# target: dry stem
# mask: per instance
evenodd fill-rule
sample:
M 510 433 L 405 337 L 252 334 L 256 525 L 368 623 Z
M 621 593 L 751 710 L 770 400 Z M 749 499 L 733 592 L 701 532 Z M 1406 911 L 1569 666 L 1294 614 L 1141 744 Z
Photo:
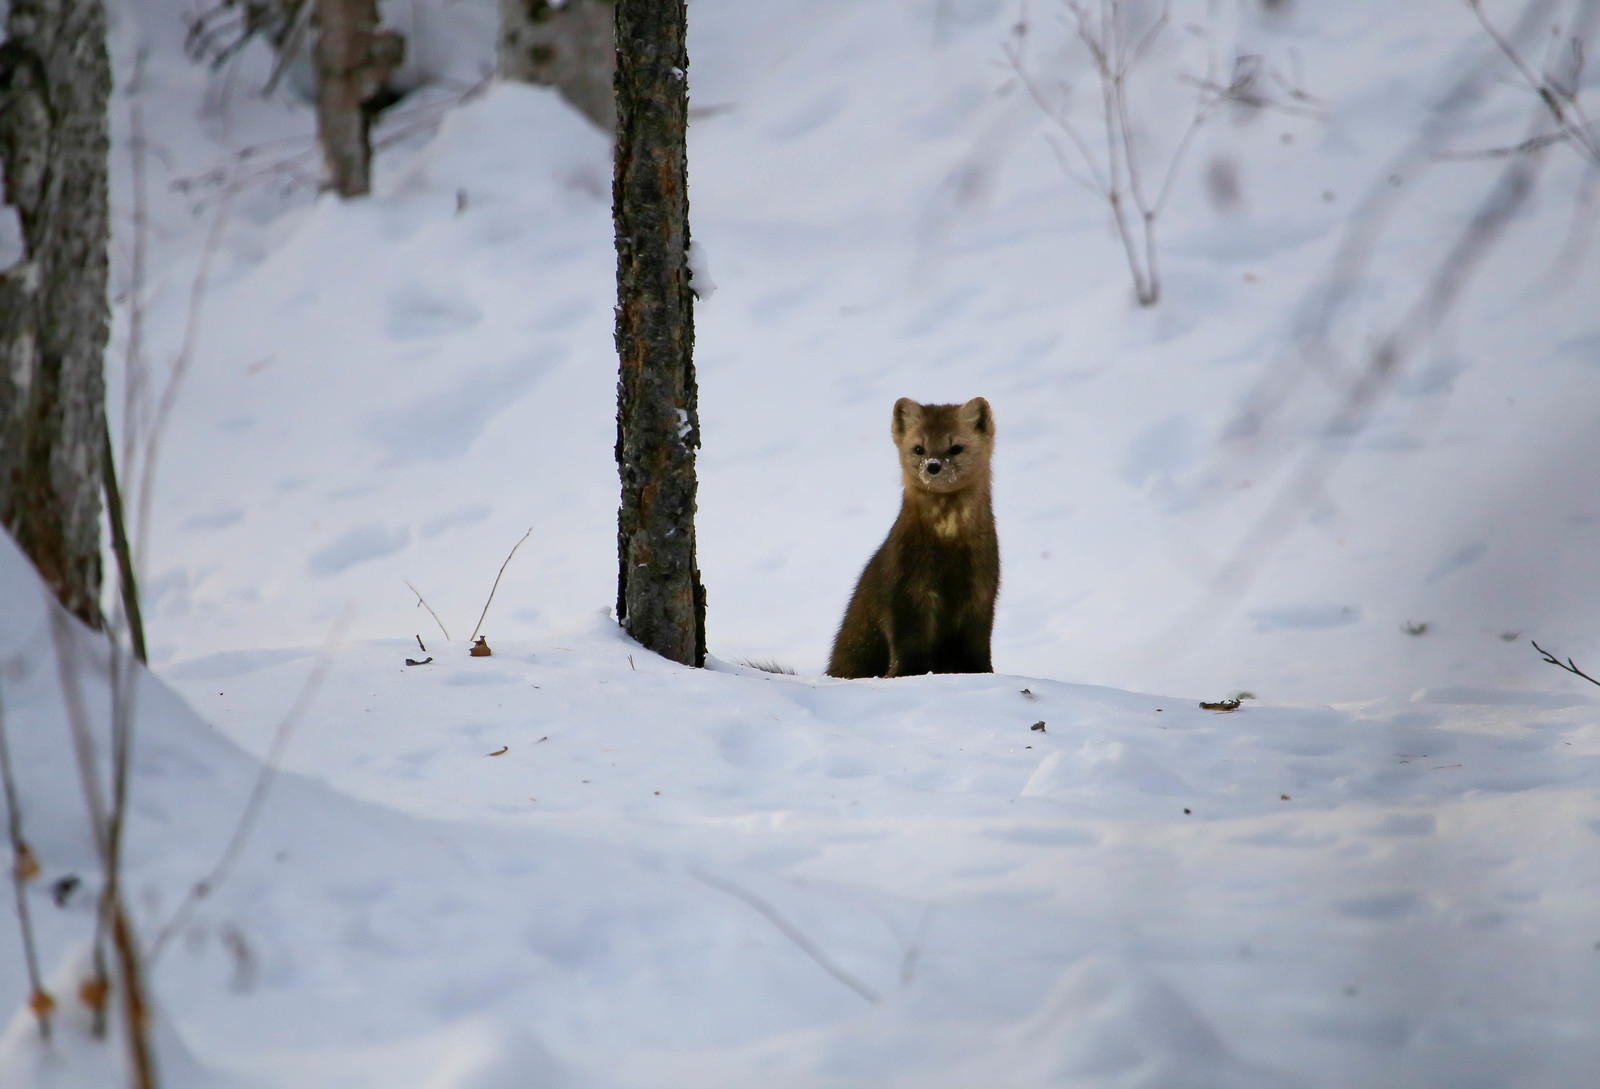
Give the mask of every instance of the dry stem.
M 530 535 L 532 531 L 531 527 L 513 547 L 500 569 L 481 614 L 478 623 L 468 641 L 470 645 L 475 641 L 505 570 L 515 553 Z
M 31 875 L 27 871 L 27 863 L 33 856 L 23 836 L 21 801 L 13 771 L 5 729 L 3 702 L 0 702 L 0 783 L 6 793 L 8 828 L 13 854 L 12 876 L 25 960 L 30 986 L 30 1004 L 38 1021 L 41 1037 L 46 1040 L 51 1038 L 50 1013 L 53 1001 L 43 986 L 25 884 Z
M 733 883 L 695 868 L 690 871 L 696 879 L 743 902 L 769 921 L 784 935 L 830 975 L 872 1005 L 881 1005 L 881 995 L 837 964 L 831 957 L 806 935 L 782 916 L 772 905 L 754 894 Z
M 173 915 L 158 932 L 145 955 L 147 962 L 153 965 L 175 935 L 186 926 L 198 904 L 224 883 L 247 841 L 266 799 L 293 731 L 311 704 L 331 668 L 333 655 L 340 643 L 352 617 L 353 610 L 347 610 L 334 625 L 318 661 L 276 729 L 272 741 L 238 821 L 218 860 L 207 874 L 193 885 Z

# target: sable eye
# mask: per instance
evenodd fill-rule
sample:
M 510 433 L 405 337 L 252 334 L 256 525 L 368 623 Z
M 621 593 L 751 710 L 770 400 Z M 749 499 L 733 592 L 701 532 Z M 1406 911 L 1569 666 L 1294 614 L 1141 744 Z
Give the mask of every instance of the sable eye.
M 912 449 L 913 454 L 917 456 L 921 456 L 925 454 L 925 450 L 923 446 L 919 445 L 915 445 Z
M 947 455 L 952 457 L 958 455 L 963 452 L 963 447 L 960 445 L 953 445 L 949 450 Z

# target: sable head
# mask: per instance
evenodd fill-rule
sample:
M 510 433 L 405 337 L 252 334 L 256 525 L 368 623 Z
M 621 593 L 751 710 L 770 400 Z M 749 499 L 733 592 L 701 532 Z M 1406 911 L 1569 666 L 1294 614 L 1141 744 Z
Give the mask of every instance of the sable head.
M 898 450 L 907 487 L 916 486 L 938 493 L 956 492 L 980 482 L 987 486 L 994 431 L 992 412 L 985 398 L 976 397 L 961 405 L 924 405 L 903 397 L 894 406 L 892 432 Z

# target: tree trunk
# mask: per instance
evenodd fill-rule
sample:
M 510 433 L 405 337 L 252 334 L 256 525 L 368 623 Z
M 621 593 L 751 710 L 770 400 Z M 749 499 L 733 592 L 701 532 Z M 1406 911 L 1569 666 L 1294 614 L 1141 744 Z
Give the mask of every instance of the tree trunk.
M 315 0 L 313 21 L 317 29 L 313 50 L 318 134 L 330 185 L 344 199 L 370 193 L 370 125 L 387 80 L 404 60 L 404 39 L 396 32 L 378 30 L 377 0 Z
M 614 13 L 612 0 L 568 0 L 556 7 L 548 0 L 500 0 L 500 34 L 498 48 L 498 74 L 505 79 L 555 87 L 567 101 L 607 134 L 614 133 L 616 125 L 616 102 L 614 90 Z
M 108 335 L 108 101 L 112 85 L 102 0 L 11 0 L 0 55 L 0 157 L 4 162 L 6 208 L 1 208 L 0 307 L 0 517 L 65 607 L 89 624 L 100 625 L 101 554 L 99 529 L 104 408 L 103 357 Z
M 693 305 L 687 262 L 689 238 L 686 168 L 687 89 L 686 16 L 684 0 L 619 0 L 615 3 L 617 134 L 615 146 L 614 213 L 618 270 L 616 341 L 620 363 L 617 457 L 622 488 L 619 528 L 618 618 L 633 637 L 648 648 L 683 664 L 705 664 L 704 596 L 696 561 L 694 519 L 696 504 L 695 450 L 700 439 L 693 357 Z

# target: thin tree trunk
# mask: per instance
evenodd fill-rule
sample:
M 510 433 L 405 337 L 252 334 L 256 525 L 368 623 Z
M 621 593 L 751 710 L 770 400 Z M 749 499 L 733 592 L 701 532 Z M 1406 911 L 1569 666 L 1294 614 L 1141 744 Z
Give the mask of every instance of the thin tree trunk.
M 398 33 L 378 30 L 377 0 L 315 0 L 314 21 L 317 31 L 313 47 L 318 133 L 330 187 L 345 199 L 370 193 L 370 129 L 374 104 L 388 79 L 404 59 L 404 41 Z
M 0 517 L 66 609 L 92 625 L 100 625 L 101 554 L 99 529 L 104 408 L 103 356 L 107 340 L 108 136 L 107 106 L 112 85 L 102 0 L 11 0 L 0 58 L 0 157 L 4 162 L 6 216 L 21 229 L 0 227 L 0 238 L 11 235 L 0 273 Z
M 643 646 L 681 663 L 702 666 L 705 659 L 705 596 L 696 562 L 694 519 L 696 507 L 695 451 L 700 439 L 693 355 L 693 303 L 687 264 L 689 238 L 686 166 L 687 87 L 686 16 L 684 0 L 617 0 L 615 5 L 617 129 L 614 182 L 614 214 L 618 268 L 616 341 L 620 363 L 617 457 L 620 477 L 618 619 Z

